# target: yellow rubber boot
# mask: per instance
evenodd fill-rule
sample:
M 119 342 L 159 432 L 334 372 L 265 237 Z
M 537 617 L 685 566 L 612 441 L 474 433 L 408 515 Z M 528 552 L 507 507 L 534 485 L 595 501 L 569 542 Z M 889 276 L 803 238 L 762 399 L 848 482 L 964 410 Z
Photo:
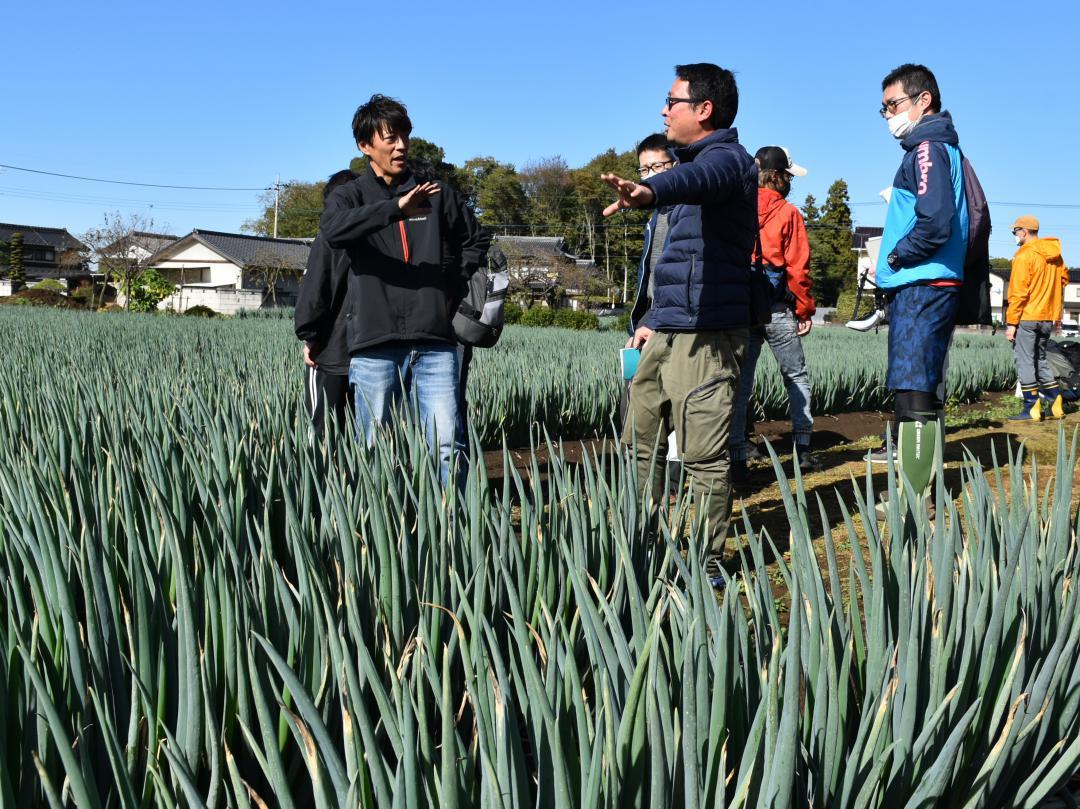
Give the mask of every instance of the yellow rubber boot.
M 1041 398 L 1041 409 L 1044 419 L 1063 419 L 1065 414 L 1062 395 L 1059 387 L 1055 386 L 1052 388 L 1043 390 Z

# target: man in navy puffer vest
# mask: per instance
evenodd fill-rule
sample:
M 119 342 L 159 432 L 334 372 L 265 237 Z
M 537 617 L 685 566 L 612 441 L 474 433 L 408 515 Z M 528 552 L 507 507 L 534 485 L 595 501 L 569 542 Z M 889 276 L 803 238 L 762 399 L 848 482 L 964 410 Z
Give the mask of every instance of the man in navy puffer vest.
M 654 270 L 654 297 L 650 311 L 634 334 L 633 343 L 643 351 L 630 390 L 629 414 L 624 427 L 623 442 L 637 442 L 638 485 L 648 485 L 655 443 L 674 429 L 684 466 L 708 515 L 710 577 L 717 586 L 723 582 L 719 561 L 727 533 L 731 501 L 728 441 L 734 397 L 750 324 L 750 266 L 757 233 L 757 168 L 732 127 L 738 108 L 738 90 L 732 72 L 708 63 L 676 66 L 676 77 L 662 112 L 668 139 L 677 146 L 678 166 L 637 183 L 611 175 L 601 175 L 618 193 L 620 198 L 603 212 L 607 217 L 624 208 L 671 207 L 668 240 Z M 657 463 L 652 482 L 653 504 L 660 503 L 663 463 Z

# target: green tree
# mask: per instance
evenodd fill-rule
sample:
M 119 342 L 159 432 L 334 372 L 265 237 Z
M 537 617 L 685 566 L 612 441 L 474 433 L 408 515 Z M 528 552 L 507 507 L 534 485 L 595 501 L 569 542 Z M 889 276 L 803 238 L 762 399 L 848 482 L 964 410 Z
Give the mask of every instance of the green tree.
M 456 190 L 466 193 L 466 179 L 461 169 L 446 161 L 444 148 L 422 138 L 412 137 L 409 144 L 409 160 L 412 170 L 425 179 L 434 179 L 445 183 Z
M 838 179 L 830 186 L 825 204 L 819 210 L 813 197 L 808 196 L 803 208 L 811 251 L 811 266 L 816 300 L 819 305 L 830 306 L 835 304 L 842 290 L 856 284 L 857 258 L 852 248 L 853 225 L 848 199 L 848 187 L 844 180 Z
M 131 312 L 151 312 L 156 311 L 158 304 L 175 291 L 175 285 L 154 269 L 146 269 L 139 274 L 130 288 L 128 307 Z
M 612 148 L 596 156 L 581 168 L 572 172 L 574 192 L 574 238 L 567 243 L 573 253 L 592 258 L 607 282 L 607 291 L 614 298 L 621 298 L 624 288 L 628 300 L 636 290 L 637 269 L 643 244 L 644 228 L 652 211 L 630 210 L 622 211 L 616 216 L 604 219 L 601 211 L 617 198 L 612 188 L 600 179 L 601 173 L 612 173 L 625 178 L 636 177 L 637 159 L 634 151 L 617 152 Z
M 1008 273 L 1011 271 L 1011 259 L 1005 258 L 990 258 L 990 265 L 992 271 Z
M 323 210 L 323 192 L 325 185 L 324 181 L 308 182 L 294 180 L 282 185 L 278 203 L 277 234 L 278 238 L 313 238 L 318 232 L 319 220 Z M 257 219 L 248 221 L 242 226 L 242 230 L 264 236 L 272 236 L 274 232 L 274 190 L 269 190 L 260 197 L 260 202 L 264 207 L 263 214 Z
M 539 159 L 525 166 L 520 173 L 523 189 L 528 202 L 527 222 L 532 235 L 572 237 L 572 213 L 575 206 L 574 189 L 569 166 L 561 156 Z
M 528 202 L 519 176 L 513 164 L 499 163 L 494 157 L 475 157 L 466 162 L 462 170 L 464 186 L 463 190 L 482 224 L 489 226 L 504 225 L 517 225 L 525 223 L 528 210 Z
M 117 284 L 125 300 L 125 308 L 130 310 L 138 289 L 143 285 L 140 279 L 149 267 L 149 263 L 160 246 L 160 232 L 169 230 L 167 226 L 158 226 L 150 217 L 134 212 L 125 215 L 118 212 L 104 214 L 103 224 L 86 232 L 81 239 L 90 249 L 97 261 L 98 271 L 105 276 L 106 283 L 102 288 L 102 303 L 105 297 L 108 281 Z
M 11 235 L 8 250 L 8 256 L 9 276 L 14 292 L 25 284 L 25 271 L 23 259 L 23 243 L 24 235 L 20 232 L 16 232 Z

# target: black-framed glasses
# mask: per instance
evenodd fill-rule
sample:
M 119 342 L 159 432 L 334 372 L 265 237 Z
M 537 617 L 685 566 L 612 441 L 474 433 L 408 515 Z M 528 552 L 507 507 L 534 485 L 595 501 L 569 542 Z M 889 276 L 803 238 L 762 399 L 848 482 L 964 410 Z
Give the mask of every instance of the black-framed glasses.
M 692 105 L 702 103 L 703 99 L 687 98 L 682 98 L 667 96 L 665 99 L 665 107 L 670 109 L 670 108 L 679 103 L 687 103 Z
M 925 91 L 913 95 L 895 98 L 885 101 L 879 109 L 879 114 L 884 118 L 888 112 L 895 114 L 899 105 L 906 101 L 911 101 L 913 104 Z
M 640 177 L 644 177 L 651 173 L 657 173 L 672 168 L 675 164 L 675 160 L 665 160 L 638 167 L 637 171 Z

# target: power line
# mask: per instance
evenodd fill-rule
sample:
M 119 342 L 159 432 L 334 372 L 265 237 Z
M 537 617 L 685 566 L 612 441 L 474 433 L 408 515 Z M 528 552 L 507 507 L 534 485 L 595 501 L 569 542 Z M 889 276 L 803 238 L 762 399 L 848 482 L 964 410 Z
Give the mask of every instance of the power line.
M 270 191 L 270 187 L 249 188 L 233 187 L 208 187 L 145 183 L 97 178 L 66 174 L 14 166 L 6 164 L 0 164 L 0 168 L 56 177 L 85 181 L 133 186 L 179 190 L 189 190 L 235 192 Z

